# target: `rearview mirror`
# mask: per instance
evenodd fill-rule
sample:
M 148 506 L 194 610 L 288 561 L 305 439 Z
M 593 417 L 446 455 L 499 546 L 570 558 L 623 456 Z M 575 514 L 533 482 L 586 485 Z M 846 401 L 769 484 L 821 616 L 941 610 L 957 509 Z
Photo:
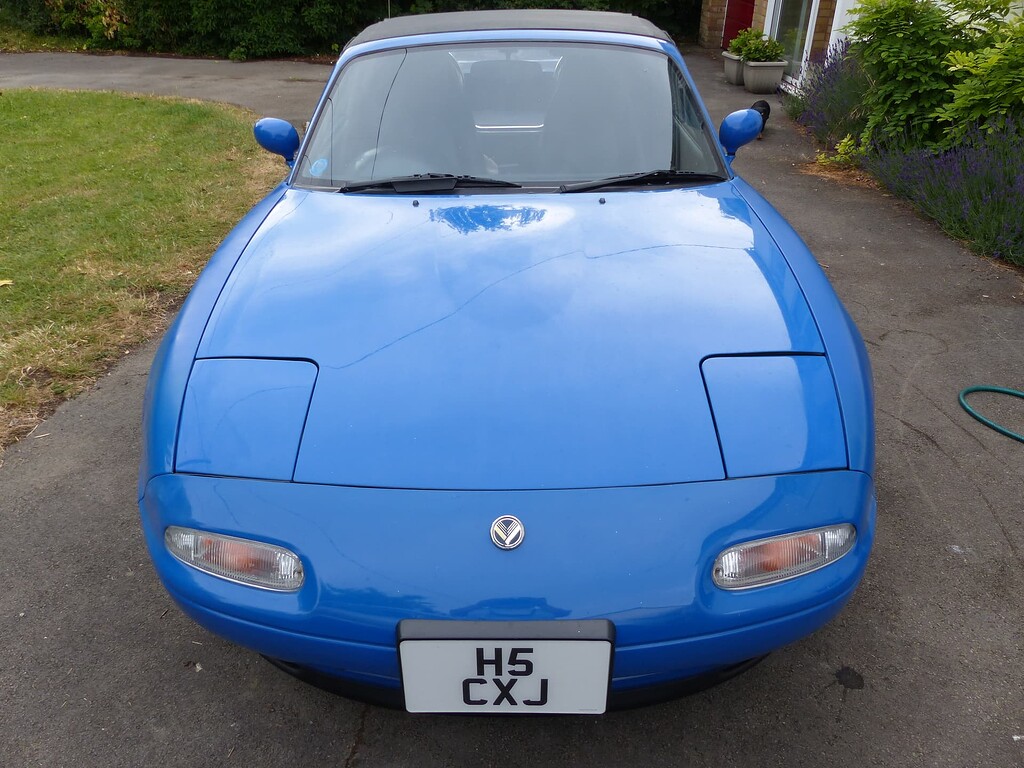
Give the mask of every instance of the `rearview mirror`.
M 298 132 L 289 122 L 276 118 L 265 117 L 256 122 L 253 129 L 255 138 L 261 147 L 273 153 L 283 156 L 289 167 L 293 166 L 295 155 L 300 143 Z
M 752 141 L 762 132 L 763 122 L 761 115 L 753 109 L 743 109 L 731 113 L 722 121 L 719 133 L 720 142 L 729 160 L 733 159 L 738 148 Z

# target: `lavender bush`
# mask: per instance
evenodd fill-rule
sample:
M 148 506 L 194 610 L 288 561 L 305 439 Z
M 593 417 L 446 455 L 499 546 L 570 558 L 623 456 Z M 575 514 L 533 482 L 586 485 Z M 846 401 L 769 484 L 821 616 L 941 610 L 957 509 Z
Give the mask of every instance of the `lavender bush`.
M 825 54 L 813 57 L 805 63 L 799 93 L 795 94 L 793 109 L 798 115 L 797 120 L 808 128 L 819 141 L 831 147 L 848 135 L 859 137 L 865 128 L 866 118 L 862 105 L 868 82 L 859 62 L 851 52 L 848 39 L 832 45 Z
M 810 130 L 828 150 L 818 153 L 818 162 L 835 167 L 860 164 L 898 195 L 907 198 L 951 234 L 968 242 L 975 251 L 1024 266 L 1024 112 L 1021 73 L 1024 69 L 1024 21 L 1005 22 L 1006 0 L 859 0 L 851 26 L 855 44 L 844 41 L 833 45 L 824 55 L 805 63 L 800 91 L 787 99 L 787 112 Z
M 893 192 L 910 200 L 927 215 L 935 219 L 948 234 L 967 241 L 979 252 L 1024 266 L 1024 119 L 1008 119 L 986 130 L 974 128 L 954 147 L 944 151 L 879 145 L 865 157 L 864 165 Z

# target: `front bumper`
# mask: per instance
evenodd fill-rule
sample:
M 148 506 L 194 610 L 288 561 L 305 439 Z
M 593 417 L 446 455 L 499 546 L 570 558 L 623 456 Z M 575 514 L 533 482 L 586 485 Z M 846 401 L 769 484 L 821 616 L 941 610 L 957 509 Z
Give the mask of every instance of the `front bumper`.
M 871 478 L 859 472 L 837 471 L 668 486 L 570 491 L 454 492 L 364 489 L 177 475 L 153 478 L 140 504 L 145 536 L 159 576 L 184 611 L 209 630 L 279 661 L 308 679 L 322 676 L 386 691 L 401 689 L 394 631 L 400 619 L 501 620 L 609 618 L 616 626 L 612 687 L 613 705 L 678 681 L 717 675 L 815 631 L 837 613 L 853 593 L 866 565 L 874 534 L 875 504 Z M 780 584 L 734 592 L 722 591 L 711 582 L 712 561 L 722 549 L 742 541 L 842 522 L 855 524 L 859 539 L 849 555 L 820 570 Z M 287 547 L 302 557 L 308 580 L 296 593 L 271 593 L 224 581 L 185 566 L 167 553 L 162 535 L 171 524 L 260 539 Z M 502 552 L 489 542 L 489 524 L 501 514 L 516 514 L 527 529 L 522 546 Z
M 696 693 L 724 682 L 755 666 L 766 657 L 762 656 L 694 677 L 668 681 L 648 686 L 609 691 L 608 710 L 625 709 L 657 703 Z M 406 705 L 401 687 L 384 687 L 332 676 L 316 670 L 269 657 L 265 657 L 271 664 L 290 675 L 304 682 L 332 693 L 379 706 L 401 709 Z

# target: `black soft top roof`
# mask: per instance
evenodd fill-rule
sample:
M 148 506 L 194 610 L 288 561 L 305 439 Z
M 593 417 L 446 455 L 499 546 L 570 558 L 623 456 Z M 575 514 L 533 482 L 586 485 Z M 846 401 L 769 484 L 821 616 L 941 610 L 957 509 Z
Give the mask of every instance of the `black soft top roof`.
M 494 10 L 413 15 L 398 17 L 375 23 L 350 40 L 346 47 L 362 43 L 404 36 L 451 32 L 499 30 L 561 30 L 607 32 L 641 35 L 671 42 L 671 37 L 649 21 L 633 15 L 609 12 L 535 9 L 531 10 Z

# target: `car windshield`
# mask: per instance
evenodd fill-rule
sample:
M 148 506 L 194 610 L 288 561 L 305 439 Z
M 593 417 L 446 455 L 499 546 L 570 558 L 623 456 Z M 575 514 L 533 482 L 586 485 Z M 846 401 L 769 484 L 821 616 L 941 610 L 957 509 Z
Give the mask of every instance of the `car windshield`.
M 703 183 L 726 175 L 696 99 L 676 65 L 663 52 L 613 45 L 505 43 L 424 46 L 390 50 L 358 57 L 345 66 L 315 123 L 294 179 L 301 186 L 338 189 L 367 182 L 430 174 L 446 174 L 504 181 L 539 189 L 653 171 L 679 171 L 693 175 L 661 174 L 656 183 Z

